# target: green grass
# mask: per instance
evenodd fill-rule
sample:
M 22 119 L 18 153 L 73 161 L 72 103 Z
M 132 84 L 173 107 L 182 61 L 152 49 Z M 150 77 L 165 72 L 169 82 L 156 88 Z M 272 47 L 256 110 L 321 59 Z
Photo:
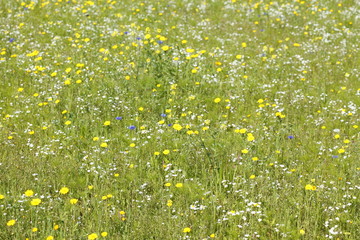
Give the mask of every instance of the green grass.
M 359 118 L 360 105 L 359 2 L 350 0 L 338 1 L 171 1 L 98 1 L 66 0 L 11 1 L 1 0 L 0 5 L 0 230 L 0 239 L 300 239 L 357 239 L 360 233 L 359 194 L 360 185 Z

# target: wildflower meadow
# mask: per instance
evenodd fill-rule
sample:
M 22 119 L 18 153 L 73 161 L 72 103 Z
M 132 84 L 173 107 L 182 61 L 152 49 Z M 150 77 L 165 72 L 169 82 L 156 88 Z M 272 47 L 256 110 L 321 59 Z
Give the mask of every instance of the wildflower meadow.
M 355 0 L 211 0 L 0 0 L 0 240 L 12 240 L 189 239 L 305 239 L 360 239 L 360 2 Z

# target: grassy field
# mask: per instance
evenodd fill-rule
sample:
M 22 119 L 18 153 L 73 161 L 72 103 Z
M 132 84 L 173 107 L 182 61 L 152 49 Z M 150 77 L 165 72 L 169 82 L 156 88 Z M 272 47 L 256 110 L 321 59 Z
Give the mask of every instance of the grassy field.
M 71 0 L 0 0 L 0 239 L 28 240 L 167 239 L 359 239 L 360 233 L 360 67 L 360 2 L 355 0 L 276 0 L 272 1 L 208 0 L 157 0 L 99 0 L 95 1 Z

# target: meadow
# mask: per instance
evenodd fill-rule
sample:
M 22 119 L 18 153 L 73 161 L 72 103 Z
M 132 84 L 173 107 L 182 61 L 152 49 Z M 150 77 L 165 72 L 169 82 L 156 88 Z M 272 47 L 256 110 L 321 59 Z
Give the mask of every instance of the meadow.
M 360 233 L 360 80 L 360 2 L 355 0 L 256 0 L 145 0 L 141 1 L 129 0 L 0 0 L 0 240 L 189 239 L 359 239 Z

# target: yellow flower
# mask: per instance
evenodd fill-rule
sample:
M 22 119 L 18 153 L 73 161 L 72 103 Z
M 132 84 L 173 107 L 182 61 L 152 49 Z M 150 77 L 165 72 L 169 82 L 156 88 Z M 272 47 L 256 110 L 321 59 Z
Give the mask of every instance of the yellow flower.
M 310 185 L 312 184 L 308 184 L 305 186 L 305 190 L 310 190 L 315 191 L 316 190 L 316 186 Z
M 165 183 L 164 186 L 169 187 L 171 186 L 171 183 Z
M 99 137 L 93 137 L 92 141 L 93 140 L 94 141 L 98 141 L 99 139 Z
M 135 143 L 132 143 L 128 146 L 133 147 L 137 146 L 136 145 Z
M 17 220 L 11 219 L 13 220 L 9 220 L 7 223 L 7 226 L 11 226 L 15 225 L 16 221 Z
M 175 130 L 180 131 L 183 127 L 179 124 L 174 124 L 173 127 Z
M 248 47 L 247 46 L 247 45 L 244 41 L 242 44 L 243 49 L 244 48 Z
M 5 196 L 1 194 L 0 195 L 0 200 L 5 198 Z
M 214 101 L 215 103 L 219 103 L 221 100 L 221 98 L 215 98 Z
M 26 190 L 24 194 L 28 197 L 30 197 L 34 195 L 34 192 L 31 190 L 27 190 L 27 192 Z
M 243 149 L 243 150 L 240 151 L 245 154 L 249 152 L 247 149 Z
M 184 234 L 185 233 L 187 233 L 191 232 L 191 228 L 187 227 L 183 229 Z
M 65 187 L 62 187 L 59 192 L 61 193 L 59 194 L 67 194 L 69 192 L 69 188 Z
M 252 175 L 248 178 L 253 179 L 257 176 L 253 175 Z
M 183 186 L 183 184 L 181 183 L 176 183 L 175 187 L 178 188 L 182 188 Z
M 340 154 L 345 152 L 345 149 L 342 148 L 338 150 L 339 155 Z
M 164 51 L 168 51 L 169 50 L 169 46 L 166 45 L 162 47 L 163 52 Z
M 109 121 L 105 121 L 103 125 L 106 126 L 108 126 L 112 123 Z
M 40 204 L 42 202 L 41 199 L 37 198 L 33 199 L 32 198 L 31 205 L 36 206 Z
M 49 236 L 45 239 L 48 240 L 53 240 L 55 238 L 53 236 Z
M 70 203 L 74 205 L 75 204 L 78 202 L 78 199 L 76 199 L 72 198 L 74 199 L 70 199 Z
M 303 235 L 305 234 L 305 230 L 304 229 L 300 229 L 299 232 L 302 236 Z
M 101 147 L 105 148 L 108 147 L 108 144 L 104 142 L 100 144 L 100 148 Z
M 103 237 L 105 237 L 109 234 L 106 232 L 102 232 L 101 235 Z
M 38 228 L 34 227 L 33 229 L 32 227 L 32 232 L 37 232 L 38 230 Z
M 173 205 L 173 201 L 171 200 L 167 200 L 167 206 L 170 207 Z
M 250 133 L 248 133 L 247 136 L 247 141 L 254 141 L 255 140 L 254 136 Z
M 65 122 L 65 125 L 70 125 L 72 122 L 68 120 L 68 121 Z
M 164 155 L 168 155 L 170 152 L 171 151 L 167 149 L 163 151 L 163 153 Z
M 95 233 L 93 233 L 88 236 L 88 240 L 93 240 L 98 238 L 98 235 Z

